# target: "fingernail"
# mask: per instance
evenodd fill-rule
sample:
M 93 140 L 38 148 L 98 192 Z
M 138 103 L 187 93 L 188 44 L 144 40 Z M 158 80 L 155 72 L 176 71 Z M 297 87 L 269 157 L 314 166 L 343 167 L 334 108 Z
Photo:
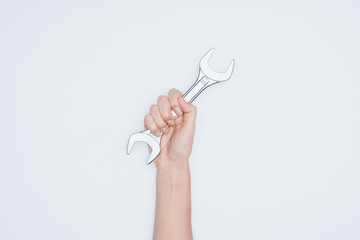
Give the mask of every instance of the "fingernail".
M 174 125 L 174 121 L 173 120 L 169 120 L 167 121 L 168 125 L 173 126 Z
M 167 128 L 163 128 L 161 129 L 163 133 L 167 133 Z
M 176 111 L 178 115 L 182 115 L 183 114 L 180 108 L 179 107 L 175 107 L 175 111 Z

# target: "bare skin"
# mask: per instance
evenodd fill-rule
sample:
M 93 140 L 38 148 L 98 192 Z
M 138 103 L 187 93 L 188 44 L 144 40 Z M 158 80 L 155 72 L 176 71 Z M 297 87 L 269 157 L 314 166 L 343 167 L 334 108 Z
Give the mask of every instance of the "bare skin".
M 160 155 L 154 160 L 157 169 L 156 186 L 156 208 L 153 240 L 175 240 L 179 239 L 184 240 L 193 239 L 192 235 L 191 220 L 191 195 L 190 172 L 188 160 L 192 150 L 194 131 L 195 131 L 196 107 L 186 102 L 182 97 L 182 93 L 175 89 L 171 89 L 167 96 L 160 96 L 155 105 L 150 106 L 150 114 L 146 115 L 144 120 L 145 128 L 150 130 L 154 134 L 159 137 L 162 132 L 163 134 L 160 145 L 161 149 Z M 172 108 L 179 117 L 175 120 L 170 112 Z

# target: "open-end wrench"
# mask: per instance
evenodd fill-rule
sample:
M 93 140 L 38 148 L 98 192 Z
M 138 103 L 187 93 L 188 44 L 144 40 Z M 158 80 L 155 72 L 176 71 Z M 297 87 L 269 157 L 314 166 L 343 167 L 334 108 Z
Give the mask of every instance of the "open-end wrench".
M 195 99 L 203 90 L 212 85 L 227 80 L 232 76 L 235 60 L 233 59 L 225 72 L 217 72 L 211 69 L 208 64 L 209 60 L 215 49 L 214 47 L 204 55 L 200 61 L 199 74 L 198 78 L 192 86 L 187 90 L 183 96 L 184 100 L 189 103 L 192 103 Z M 143 130 L 145 131 L 135 133 L 131 135 L 128 141 L 127 154 L 130 154 L 132 148 L 135 142 L 141 141 L 147 143 L 152 149 L 152 151 L 147 162 L 149 164 L 157 157 L 160 152 L 160 143 L 162 134 L 160 137 L 158 137 L 152 134 L 150 130 Z M 176 114 L 173 110 L 171 112 L 174 118 L 178 118 Z

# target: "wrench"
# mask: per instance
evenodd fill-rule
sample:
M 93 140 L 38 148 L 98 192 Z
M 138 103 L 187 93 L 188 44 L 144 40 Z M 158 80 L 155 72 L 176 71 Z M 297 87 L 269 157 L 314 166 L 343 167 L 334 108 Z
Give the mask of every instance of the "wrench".
M 193 85 L 187 90 L 183 96 L 184 100 L 189 103 L 192 103 L 201 92 L 208 87 L 214 84 L 227 80 L 232 76 L 235 60 L 233 59 L 225 72 L 216 72 L 210 68 L 208 64 L 209 60 L 215 49 L 216 48 L 212 48 L 204 55 L 200 61 L 199 75 L 197 79 Z M 130 154 L 132 148 L 134 143 L 139 141 L 147 143 L 152 149 L 152 151 L 147 162 L 149 164 L 159 155 L 160 151 L 160 143 L 162 135 L 158 137 L 152 134 L 150 130 L 143 130 L 145 131 L 135 133 L 131 135 L 128 141 L 127 150 L 127 154 Z M 178 118 L 176 114 L 173 110 L 171 112 L 174 118 Z

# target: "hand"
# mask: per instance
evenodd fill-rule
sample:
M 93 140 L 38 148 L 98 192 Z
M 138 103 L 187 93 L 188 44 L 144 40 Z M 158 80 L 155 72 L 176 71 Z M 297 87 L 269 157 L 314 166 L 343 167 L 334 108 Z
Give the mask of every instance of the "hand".
M 189 156 L 190 156 L 192 149 L 196 115 L 197 110 L 195 106 L 186 102 L 182 97 L 182 93 L 175 89 L 171 89 L 168 94 L 168 97 L 164 96 L 158 97 L 157 104 L 152 105 L 150 108 L 150 114 L 145 115 L 144 122 L 145 128 L 150 130 L 155 135 L 159 137 L 163 132 L 160 145 L 161 151 L 154 161 L 157 168 L 175 167 L 187 165 Z M 178 116 L 175 120 L 171 113 L 172 108 Z

